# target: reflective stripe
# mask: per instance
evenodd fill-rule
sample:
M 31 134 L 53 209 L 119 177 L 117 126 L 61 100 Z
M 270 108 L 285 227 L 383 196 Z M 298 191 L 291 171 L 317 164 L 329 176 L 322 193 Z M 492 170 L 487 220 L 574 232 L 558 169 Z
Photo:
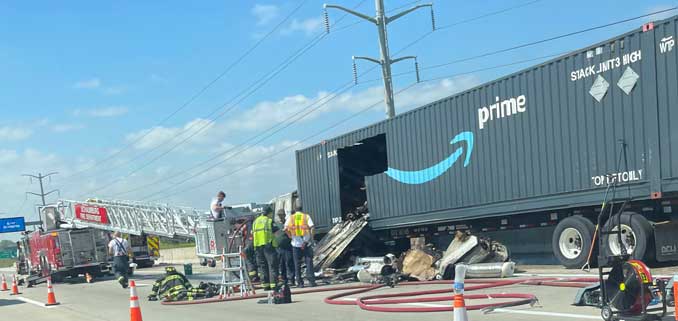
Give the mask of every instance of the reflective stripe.
M 294 236 L 304 236 L 308 234 L 309 232 L 308 219 L 308 215 L 304 213 L 300 212 L 296 212 L 292 217 L 292 224 L 291 228 L 294 232 Z

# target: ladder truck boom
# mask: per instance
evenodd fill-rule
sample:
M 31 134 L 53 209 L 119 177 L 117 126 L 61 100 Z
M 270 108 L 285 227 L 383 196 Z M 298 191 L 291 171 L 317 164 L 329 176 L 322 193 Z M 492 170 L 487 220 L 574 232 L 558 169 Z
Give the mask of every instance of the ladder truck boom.
M 208 216 L 205 212 L 194 208 L 177 206 L 170 206 L 166 204 L 154 203 L 147 203 L 132 201 L 104 200 L 100 199 L 89 199 L 85 201 L 61 200 L 52 207 L 58 210 L 61 221 L 78 228 L 91 227 L 104 230 L 115 231 L 136 235 L 152 235 L 163 236 L 172 238 L 177 236 L 194 237 L 200 220 Z

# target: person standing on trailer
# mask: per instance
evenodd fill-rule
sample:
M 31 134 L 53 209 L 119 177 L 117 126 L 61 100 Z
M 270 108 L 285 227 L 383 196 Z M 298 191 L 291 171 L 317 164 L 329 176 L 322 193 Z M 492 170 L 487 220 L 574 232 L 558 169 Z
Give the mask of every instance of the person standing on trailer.
M 131 248 L 127 240 L 123 239 L 120 232 L 118 231 L 113 233 L 113 237 L 108 245 L 109 251 L 109 255 L 113 256 L 113 269 L 117 280 L 123 288 L 127 288 L 128 284 L 128 279 L 127 279 L 129 268 L 129 258 L 128 254 Z
M 314 225 L 311 217 L 307 214 L 302 212 L 302 206 L 298 202 L 295 207 L 295 213 L 289 216 L 285 223 L 285 230 L 291 238 L 292 251 L 296 278 L 298 287 L 303 288 L 304 284 L 301 272 L 301 267 L 302 259 L 305 260 L 306 268 L 306 276 L 311 287 L 315 287 L 316 285 L 314 274 L 313 259 L 313 252 L 312 245 L 314 238 Z
M 267 206 L 263 210 L 262 214 L 255 220 L 252 227 L 253 243 L 257 260 L 259 277 L 264 291 L 268 291 L 277 289 L 278 273 L 277 254 L 276 249 L 277 245 L 273 236 L 275 232 L 272 217 L 272 208 Z
M 278 246 L 279 274 L 282 278 L 283 282 L 291 286 L 294 285 L 295 280 L 295 276 L 293 256 L 292 252 L 291 239 L 284 230 L 284 224 L 286 221 L 286 214 L 284 209 L 279 209 L 276 214 L 282 223 L 280 230 L 276 231 L 274 236 L 276 239 Z

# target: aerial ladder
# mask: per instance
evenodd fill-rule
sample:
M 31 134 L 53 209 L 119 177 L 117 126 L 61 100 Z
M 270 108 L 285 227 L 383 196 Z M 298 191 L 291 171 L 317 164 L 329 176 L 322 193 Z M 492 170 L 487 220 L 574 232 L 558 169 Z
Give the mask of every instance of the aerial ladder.
M 92 228 L 135 235 L 154 235 L 172 238 L 179 237 L 191 237 L 195 239 L 197 256 L 201 259 L 201 264 L 216 267 L 216 260 L 223 260 L 222 294 L 231 291 L 235 283 L 240 283 L 243 289 L 252 288 L 245 265 L 242 261 L 242 248 L 244 244 L 241 236 L 242 228 L 234 228 L 230 219 L 213 219 L 208 212 L 189 207 L 171 206 L 167 204 L 117 200 L 91 199 L 79 201 L 61 199 L 56 203 L 42 207 L 41 210 L 46 220 L 50 220 L 61 227 L 69 228 Z M 248 206 L 239 208 L 224 208 L 226 218 L 241 217 L 252 211 Z M 234 280 L 234 274 L 238 280 Z

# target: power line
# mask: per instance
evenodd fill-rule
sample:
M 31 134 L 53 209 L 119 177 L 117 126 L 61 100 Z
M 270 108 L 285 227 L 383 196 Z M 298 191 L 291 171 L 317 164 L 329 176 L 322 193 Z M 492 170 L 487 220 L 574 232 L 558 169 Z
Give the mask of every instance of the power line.
M 241 102 L 248 98 L 258 90 L 284 70 L 300 57 L 320 42 L 328 34 L 320 33 L 303 47 L 299 49 L 293 54 L 285 59 L 282 63 L 275 67 L 273 73 L 265 76 L 261 78 L 247 88 L 213 111 L 207 117 L 209 118 L 221 108 L 232 105 L 220 113 L 215 117 L 210 120 L 213 121 L 223 116 L 236 107 Z M 132 171 L 125 176 L 119 177 L 106 184 L 86 192 L 84 195 L 96 192 L 108 188 L 112 185 L 122 181 L 143 169 L 166 155 L 209 127 L 213 123 L 207 122 L 188 136 L 168 149 Z M 196 123 L 194 123 L 183 131 L 178 135 L 173 137 L 169 141 L 173 140 L 188 132 Z M 158 145 L 149 152 L 156 150 L 165 143 Z M 339 23 L 347 15 L 343 15 L 336 23 Z M 363 0 L 356 6 L 359 6 L 367 0 Z M 231 103 L 238 97 L 242 97 L 234 103 Z M 149 130 L 146 134 L 150 133 L 153 130 Z M 242 96 L 248 89 L 248 93 Z
M 442 67 L 449 65 L 494 55 L 540 44 L 589 32 L 617 25 L 636 20 L 667 12 L 678 9 L 678 6 L 674 7 L 649 13 L 617 21 L 572 32 L 532 42 L 530 42 L 491 52 L 467 58 L 460 59 L 440 64 L 429 66 L 421 69 L 430 69 Z
M 222 179 L 252 166 L 270 159 L 278 155 L 282 152 L 286 151 L 299 145 L 350 120 L 372 109 L 380 103 L 380 100 L 375 103 L 370 105 L 322 130 L 280 150 L 274 152 L 270 155 L 239 168 L 224 175 L 208 180 L 202 182 L 191 187 L 180 189 L 171 193 L 163 195 L 166 197 L 174 195 L 201 187 L 205 185 Z M 512 62 L 510 63 L 497 65 L 449 75 L 440 77 L 433 78 L 421 81 L 423 83 L 462 76 L 475 73 L 517 65 L 562 55 L 562 53 L 558 53 Z M 143 197 L 142 199 L 148 199 L 156 195 L 162 194 L 177 186 L 173 186 Z M 418 83 L 414 83 L 396 92 L 396 95 L 408 90 Z M 208 170 L 199 172 L 194 178 L 207 172 Z M 372 80 L 374 81 L 379 80 L 379 78 Z M 156 202 L 161 199 L 155 199 Z
M 187 169 L 187 170 L 179 172 L 180 174 L 187 173 L 192 170 L 200 167 L 219 157 L 227 154 L 241 147 L 267 132 L 284 123 L 292 119 L 329 95 L 334 95 L 329 99 L 332 100 L 350 88 L 345 87 L 351 83 L 349 82 L 332 91 L 330 94 L 323 97 L 303 108 L 298 112 L 292 115 L 281 122 L 270 127 L 262 132 L 239 144 L 238 145 L 216 155 L 209 159 Z M 274 131 L 270 134 L 259 140 L 253 145 L 241 150 L 240 153 L 247 151 L 266 139 L 271 137 L 277 133 L 305 117 L 309 114 L 317 110 L 330 101 L 328 101 L 314 108 L 303 116 Z M 488 13 L 481 16 L 463 20 L 452 25 L 471 22 L 481 18 L 499 14 L 518 8 L 541 1 L 537 0 L 523 4 Z M 169 178 L 161 178 L 153 182 L 124 192 L 114 194 L 118 196 L 145 189 L 147 187 L 154 186 L 158 183 L 171 179 Z M 207 170 L 213 168 L 238 155 L 234 153 L 228 157 L 211 166 Z M 172 182 L 174 186 L 181 184 L 197 176 L 196 174 L 178 182 Z M 396 53 L 397 55 L 412 45 L 410 44 L 400 49 Z M 360 75 L 366 74 L 377 68 L 373 67 Z M 399 76 L 410 73 L 402 73 L 397 75 Z M 376 80 L 370 80 L 370 82 Z
M 298 6 L 293 9 L 289 14 L 261 38 L 257 41 L 234 61 L 230 64 L 220 74 L 205 85 L 198 91 L 194 94 L 186 101 L 155 125 L 155 127 L 163 125 L 170 119 L 188 106 L 205 93 L 210 88 L 227 74 L 235 67 L 239 64 L 266 40 L 286 23 L 308 0 L 302 0 Z M 67 176 L 66 179 L 71 178 L 90 170 L 118 155 L 119 155 L 124 151 L 146 138 L 153 130 L 149 130 L 149 131 L 125 145 L 120 149 L 108 156 L 96 162 L 91 166 L 85 169 L 78 171 Z M 157 146 L 164 145 L 162 143 Z
M 446 63 L 430 66 L 423 69 L 431 69 L 438 68 L 461 62 L 480 58 L 518 49 L 543 43 L 576 35 L 628 22 L 659 14 L 671 11 L 678 9 L 678 6 L 645 14 L 593 27 L 588 28 L 541 40 L 486 53 L 472 57 L 456 60 Z M 526 62 L 525 60 L 517 62 L 479 69 L 482 71 L 509 66 Z M 528 61 L 543 59 L 563 54 L 561 52 L 560 54 L 544 56 L 527 60 Z M 433 78 L 426 81 L 431 81 L 445 78 L 449 78 L 449 76 L 445 76 L 443 77 Z M 299 143 L 289 146 L 281 151 L 285 151 L 299 144 Z M 211 180 L 198 185 L 197 187 L 203 186 L 206 183 L 210 183 L 216 180 Z M 249 167 L 257 164 L 254 163 L 245 167 Z M 157 192 L 149 196 L 153 196 L 161 192 Z M 473 72 L 467 72 L 462 74 L 468 74 Z M 218 179 L 224 178 L 222 175 Z M 203 174 L 202 172 L 197 175 Z M 230 173 L 225 176 L 231 175 Z
M 179 172 L 180 174 L 187 173 L 192 170 L 208 163 L 241 147 L 259 137 L 269 131 L 293 118 L 299 114 L 322 100 L 331 94 L 333 96 L 330 100 L 334 99 L 340 94 L 351 88 L 344 88 L 352 82 L 349 82 L 342 85 L 338 88 L 334 90 L 329 94 L 308 105 L 281 122 L 272 126 L 260 133 L 231 148 L 212 157 L 202 162 L 183 171 Z M 541 1 L 543 0 L 534 0 L 527 3 L 484 14 L 480 16 L 463 20 L 448 26 L 471 22 L 482 18 L 500 14 L 518 8 Z M 132 189 L 122 192 L 114 194 L 114 196 L 119 196 L 145 189 L 147 187 L 154 186 L 161 182 L 169 180 L 171 178 L 165 177 Z M 262 139 L 258 140 L 252 147 L 266 139 L 288 127 L 301 119 L 297 119 L 268 135 Z M 417 3 L 422 1 L 413 1 L 389 11 L 394 11 L 409 5 Z M 238 155 L 233 153 L 232 155 L 216 164 L 212 165 L 210 168 L 223 163 L 225 161 Z M 396 55 L 400 53 L 411 46 L 414 43 L 412 43 L 396 51 Z M 372 67 L 360 75 L 366 74 L 377 68 Z M 310 111 L 312 112 L 327 104 L 324 103 Z M 177 183 L 173 183 L 173 185 L 181 184 L 189 179 L 184 179 Z M 349 27 L 358 24 L 354 23 L 344 27 Z M 251 148 L 250 147 L 240 151 L 243 152 Z M 422 39 L 421 38 L 414 41 L 416 42 Z

